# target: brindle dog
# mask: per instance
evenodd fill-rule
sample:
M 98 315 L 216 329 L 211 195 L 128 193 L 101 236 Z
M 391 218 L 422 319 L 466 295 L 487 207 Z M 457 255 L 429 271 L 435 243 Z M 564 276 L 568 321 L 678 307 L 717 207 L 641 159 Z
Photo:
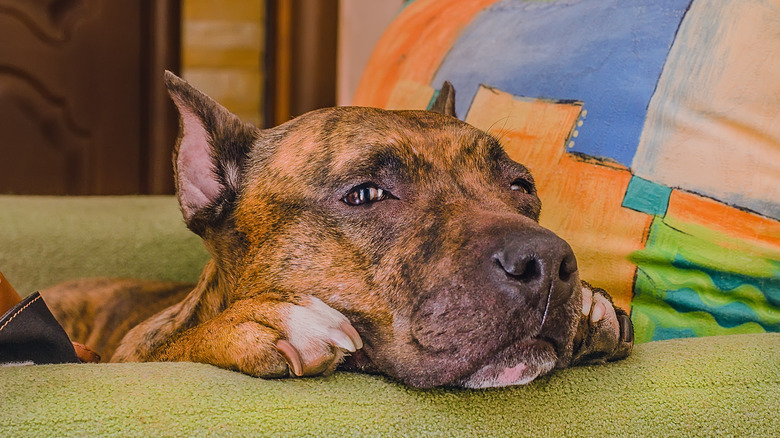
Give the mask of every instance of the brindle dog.
M 316 110 L 270 130 L 261 130 L 247 124 L 168 71 L 166 85 L 181 114 L 181 131 L 175 155 L 177 192 L 186 225 L 202 238 L 212 256 L 196 286 L 134 281 L 89 280 L 74 282 L 46 292 L 46 299 L 74 339 L 95 347 L 113 361 L 191 361 L 207 363 L 261 377 L 307 376 L 331 373 L 336 367 L 384 374 L 416 387 L 452 386 L 483 387 L 523 384 L 556 368 L 626 358 L 633 346 L 633 331 L 627 313 L 614 307 L 607 293 L 580 281 L 571 246 L 537 223 L 541 206 L 530 171 L 510 159 L 495 138 L 453 117 L 453 89 L 448 83 L 433 107 L 444 114 L 427 111 L 387 111 L 373 108 L 345 107 Z

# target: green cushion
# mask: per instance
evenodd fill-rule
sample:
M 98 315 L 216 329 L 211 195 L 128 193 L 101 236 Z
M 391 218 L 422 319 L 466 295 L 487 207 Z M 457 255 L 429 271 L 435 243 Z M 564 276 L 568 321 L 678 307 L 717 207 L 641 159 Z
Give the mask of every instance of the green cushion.
M 407 435 L 535 436 L 778 436 L 777 412 L 780 405 L 780 334 L 723 336 L 654 342 L 640 345 L 628 360 L 607 365 L 562 370 L 524 387 L 484 390 L 412 390 L 381 377 L 346 373 L 324 378 L 263 380 L 205 365 L 186 363 L 64 365 L 0 368 L 0 431 L 19 436 L 73 435 L 170 436 L 220 435 L 399 436 Z
M 126 277 L 195 282 L 209 257 L 199 238 L 185 228 L 175 197 L 170 196 L 148 197 L 52 197 L 0 196 L 0 270 L 23 296 L 65 280 L 83 277 L 106 276 Z
M 492 390 L 413 390 L 381 377 L 343 373 L 331 377 L 266 381 L 205 365 L 183 363 L 72 365 L 0 367 L 0 436 L 131 435 L 278 435 L 285 432 L 301 435 L 435 435 L 512 436 L 525 435 L 572 436 L 613 435 L 646 436 L 689 435 L 771 436 L 778 434 L 777 408 L 780 404 L 780 334 L 755 334 L 682 339 L 638 345 L 630 359 L 602 366 L 561 370 L 527 386 Z M 170 197 L 49 198 L 0 196 L 0 269 L 23 294 L 72 277 L 107 275 L 194 281 L 208 257 L 198 239 L 184 228 L 174 198 Z

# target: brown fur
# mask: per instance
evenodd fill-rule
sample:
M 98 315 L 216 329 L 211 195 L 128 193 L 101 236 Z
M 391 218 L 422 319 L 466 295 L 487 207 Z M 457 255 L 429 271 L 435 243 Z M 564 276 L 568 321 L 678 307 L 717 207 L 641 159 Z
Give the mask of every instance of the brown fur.
M 99 352 L 103 358 L 110 359 L 123 336 L 131 329 L 156 313 L 182 300 L 192 289 L 192 285 L 167 282 L 146 282 L 128 279 L 84 279 L 62 283 L 53 289 L 40 291 L 53 313 L 73 340 L 85 344 Z M 139 303 L 146 304 L 139 307 Z

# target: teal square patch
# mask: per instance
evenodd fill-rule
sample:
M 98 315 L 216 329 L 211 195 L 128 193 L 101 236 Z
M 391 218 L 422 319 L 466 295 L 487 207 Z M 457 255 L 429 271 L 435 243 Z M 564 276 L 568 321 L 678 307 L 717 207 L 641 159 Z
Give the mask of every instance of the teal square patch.
M 627 188 L 622 205 L 624 207 L 651 215 L 658 216 L 664 216 L 668 207 L 669 199 L 672 189 L 666 186 L 655 183 L 636 176 L 632 176 Z

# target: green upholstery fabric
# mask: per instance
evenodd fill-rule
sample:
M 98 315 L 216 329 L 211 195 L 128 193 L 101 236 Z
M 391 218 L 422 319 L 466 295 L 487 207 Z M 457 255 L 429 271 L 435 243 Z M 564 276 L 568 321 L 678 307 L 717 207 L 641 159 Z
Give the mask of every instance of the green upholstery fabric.
M 107 276 L 195 282 L 209 257 L 199 238 L 185 228 L 175 197 L 26 197 L 0 196 L 0 270 L 23 296 L 65 280 L 84 277 Z
M 378 376 L 341 373 L 325 378 L 263 380 L 201 364 L 181 363 L 67 365 L 0 367 L 0 436 L 199 436 L 203 435 L 414 436 L 619 436 L 778 436 L 780 396 L 780 334 L 756 334 L 682 339 L 639 344 L 629 359 L 607 365 L 560 370 L 527 386 L 488 390 L 414 390 Z M 110 275 L 194 281 L 207 257 L 199 241 L 183 228 L 174 198 L 45 198 L 0 196 L 0 269 L 23 294 L 71 277 Z
M 205 365 L 185 363 L 72 365 L 0 368 L 0 395 L 3 407 L 0 413 L 0 430 L 19 436 L 68 435 L 108 436 L 229 435 L 392 436 L 416 435 L 539 436 L 778 436 L 777 412 L 780 405 L 780 333 L 685 339 L 641 344 L 629 360 L 609 365 L 562 370 L 527 386 L 492 390 L 413 390 L 376 376 L 342 373 L 326 378 L 263 380 Z

